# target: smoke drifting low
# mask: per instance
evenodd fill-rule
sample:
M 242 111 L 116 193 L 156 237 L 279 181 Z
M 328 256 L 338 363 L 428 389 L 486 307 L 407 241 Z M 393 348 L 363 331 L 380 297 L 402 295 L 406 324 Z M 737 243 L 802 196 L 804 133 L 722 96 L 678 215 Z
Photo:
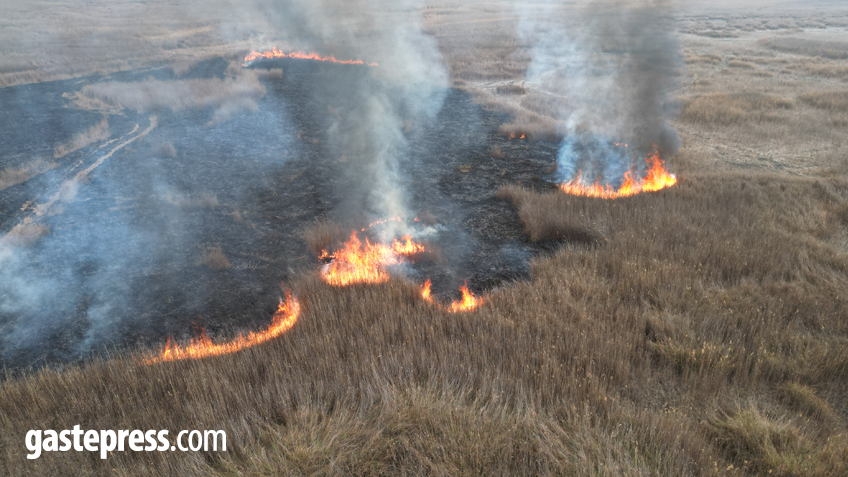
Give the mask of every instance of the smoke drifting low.
M 216 307 L 215 287 L 227 289 L 253 303 L 275 300 L 256 285 L 273 273 L 276 290 L 283 265 L 264 268 L 260 277 L 247 255 L 273 261 L 271 253 L 253 251 L 237 260 L 233 249 L 241 245 L 284 248 L 274 242 L 280 234 L 268 233 L 266 220 L 277 221 L 291 210 L 260 210 L 288 187 L 273 177 L 290 157 L 301 157 L 304 142 L 296 139 L 301 128 L 307 130 L 313 145 L 338 158 L 340 174 L 302 214 L 314 214 L 334 191 L 335 218 L 361 225 L 364 218 L 408 216 L 402 164 L 411 159 L 408 138 L 418 126 L 434 120 L 446 94 L 447 74 L 435 41 L 422 31 L 416 11 L 422 6 L 416 1 L 256 1 L 248 2 L 211 2 L 185 8 L 184 17 L 240 17 L 239 21 L 221 23 L 219 43 L 247 45 L 252 49 L 289 48 L 379 63 L 380 67 L 355 66 L 329 67 L 321 71 L 321 80 L 302 89 L 313 95 L 345 95 L 342 108 L 330 112 L 314 111 L 317 121 L 298 125 L 290 102 L 265 88 L 288 73 L 280 70 L 251 71 L 214 58 L 180 70 L 136 70 L 60 84 L 6 90 L 10 115 L 33 119 L 42 129 L 8 128 L 19 137 L 21 154 L 32 154 L 32 144 L 46 143 L 44 154 L 57 160 L 43 167 L 31 159 L 26 170 L 51 171 L 5 193 L 19 201 L 12 215 L 0 218 L 6 236 L 0 240 L 0 360 L 15 363 L 74 358 L 99 348 L 168 332 L 186 332 L 185 321 L 169 323 L 168 313 L 181 313 L 186 321 L 197 319 L 186 310 L 236 308 L 232 299 Z M 217 249 L 222 266 L 210 267 L 202 252 Z M 230 324 L 247 320 L 231 309 L 226 312 Z M 65 135 L 50 142 L 48 122 Z M 253 207 L 253 218 L 242 213 L 241 206 Z M 237 236 L 244 228 L 256 233 Z
M 669 120 L 674 111 L 669 96 L 677 85 L 679 68 L 682 64 L 679 44 L 675 34 L 671 7 L 667 1 L 642 0 L 630 2 L 604 0 L 594 2 L 566 18 L 560 18 L 542 34 L 537 19 L 522 18 L 518 31 L 533 44 L 533 59 L 528 69 L 528 78 L 548 90 L 564 96 L 569 106 L 562 110 L 560 119 L 565 123 L 564 140 L 560 154 L 560 173 L 567 177 L 578 169 L 585 171 L 589 170 L 607 181 L 619 178 L 630 166 L 630 155 L 613 147 L 613 143 L 627 144 L 629 153 L 648 154 L 656 147 L 661 157 L 666 158 L 680 150 L 680 140 Z

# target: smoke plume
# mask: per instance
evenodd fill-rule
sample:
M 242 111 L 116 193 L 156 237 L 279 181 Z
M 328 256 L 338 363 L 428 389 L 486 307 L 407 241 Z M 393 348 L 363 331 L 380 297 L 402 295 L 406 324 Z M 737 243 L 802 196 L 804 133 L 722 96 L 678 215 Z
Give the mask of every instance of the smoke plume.
M 34 364 L 30 358 L 69 359 L 156 327 L 161 331 L 171 326 L 159 317 L 174 301 L 184 310 L 197 308 L 215 299 L 212 291 L 204 291 L 204 280 L 211 282 L 208 251 L 213 249 L 229 267 L 225 249 L 207 238 L 225 236 L 209 219 L 246 221 L 231 204 L 256 203 L 255 190 L 276 191 L 285 187 L 270 177 L 301 145 L 295 138 L 299 128 L 285 101 L 267 93 L 262 80 L 279 80 L 287 72 L 278 70 L 265 75 L 233 67 L 218 74 L 222 60 L 210 60 L 169 72 L 136 70 L 101 78 L 86 78 L 51 95 L 52 103 L 28 88 L 10 90 L 19 97 L 6 103 L 19 109 L 20 117 L 50 118 L 59 133 L 72 130 L 44 152 L 64 161 L 60 165 L 35 160 L 21 172 L 0 177 L 14 198 L 26 195 L 32 201 L 13 217 L 0 219 L 8 234 L 0 239 L 0 361 Z M 346 109 L 321 119 L 329 123 L 305 125 L 336 158 L 343 172 L 334 183 L 338 217 L 353 221 L 374 217 L 408 216 L 403 183 L 403 162 L 411 160 L 408 139 L 416 127 L 434 119 L 446 94 L 447 74 L 435 41 L 423 32 L 414 12 L 420 7 L 417 1 L 322 1 L 300 0 L 234 2 L 222 0 L 187 6 L 174 14 L 197 19 L 224 18 L 211 42 L 260 50 L 275 48 L 313 51 L 342 58 L 360 58 L 381 66 L 328 68 L 319 83 L 305 88 L 315 95 L 347 93 Z M 141 32 L 129 14 L 124 20 L 138 35 L 140 45 L 127 45 L 123 50 L 145 54 L 144 43 L 157 32 Z M 19 176 L 52 169 L 52 173 L 12 190 Z M 233 286 L 238 286 L 238 274 L 249 274 L 251 264 L 233 265 Z M 45 132 L 22 130 L 43 141 Z M 91 53 L 110 45 L 91 45 Z M 217 275 L 216 286 L 228 279 Z
M 410 125 L 421 125 L 433 120 L 441 107 L 446 90 L 448 76 L 435 40 L 423 32 L 418 15 L 409 13 L 421 8 L 424 3 L 417 0 L 360 0 L 350 1 L 328 0 L 292 0 L 274 1 L 254 0 L 247 8 L 257 16 L 249 18 L 257 24 L 253 36 L 258 47 L 312 51 L 342 59 L 357 59 L 380 64 L 372 72 L 371 81 L 361 82 L 352 100 L 354 113 L 331 126 L 328 131 L 335 154 L 345 157 L 348 165 L 347 180 L 342 183 L 338 194 L 344 198 L 337 214 L 341 217 L 392 217 L 409 215 L 402 186 L 401 164 L 410 159 L 406 137 Z M 240 1 L 234 8 L 242 9 L 246 5 Z M 349 78 L 339 76 L 339 81 L 346 82 Z M 386 230 L 389 235 L 396 231 Z
M 539 84 L 542 88 L 565 97 L 568 106 L 560 112 L 564 138 L 559 157 L 560 173 L 566 180 L 581 170 L 608 182 L 617 180 L 631 165 L 631 153 L 646 155 L 656 148 L 663 159 L 676 153 L 680 146 L 680 140 L 669 120 L 674 111 L 669 96 L 677 85 L 681 56 L 669 2 L 661 0 L 642 0 L 627 2 L 599 0 L 565 17 L 557 18 L 553 24 L 540 28 L 539 20 L 523 17 L 519 25 L 519 32 L 533 44 L 533 59 L 528 69 L 528 79 Z M 627 153 L 612 143 L 628 144 Z

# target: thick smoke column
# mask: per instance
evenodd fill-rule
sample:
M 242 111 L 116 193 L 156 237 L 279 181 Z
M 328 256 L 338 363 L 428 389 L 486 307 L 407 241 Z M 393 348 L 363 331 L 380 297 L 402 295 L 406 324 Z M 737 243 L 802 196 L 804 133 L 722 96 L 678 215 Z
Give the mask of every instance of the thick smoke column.
M 270 2 L 258 0 L 248 6 L 259 26 L 258 47 L 268 48 L 278 46 L 333 55 L 341 59 L 356 59 L 378 63 L 379 67 L 372 70 L 373 81 L 361 82 L 353 100 L 356 104 L 356 118 L 349 117 L 330 128 L 328 136 L 338 156 L 344 156 L 349 163 L 347 178 L 338 192 L 344 199 L 338 215 L 344 217 L 376 216 L 381 217 L 408 216 L 399 164 L 409 159 L 405 134 L 414 126 L 432 120 L 440 109 L 446 90 L 448 76 L 435 40 L 423 32 L 416 12 L 424 5 L 417 0 L 359 0 L 351 1 L 329 0 L 287 0 Z M 235 9 L 243 9 L 245 4 L 240 2 Z M 339 81 L 349 81 L 340 75 Z
M 668 2 L 644 0 L 625 2 L 603 0 L 594 2 L 569 17 L 556 19 L 557 25 L 540 34 L 538 21 L 524 17 L 519 24 L 519 32 L 533 44 L 533 59 L 528 69 L 528 79 L 538 83 L 545 89 L 563 95 L 569 104 L 561 111 L 564 139 L 559 158 L 560 172 L 565 180 L 580 170 L 606 181 L 615 182 L 630 166 L 632 152 L 644 156 L 656 148 L 663 159 L 679 151 L 680 139 L 668 121 L 671 114 L 669 95 L 677 85 L 680 51 Z M 613 146 L 613 142 L 629 144 L 626 152 Z

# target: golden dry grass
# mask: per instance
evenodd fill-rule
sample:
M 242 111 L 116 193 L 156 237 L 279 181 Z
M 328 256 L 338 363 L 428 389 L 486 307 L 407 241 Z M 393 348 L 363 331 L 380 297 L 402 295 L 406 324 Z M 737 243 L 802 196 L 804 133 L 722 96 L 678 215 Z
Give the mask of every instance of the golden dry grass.
M 309 251 L 316 257 L 321 256 L 322 252 L 331 250 L 334 246 L 343 242 L 347 237 L 351 230 L 342 227 L 339 223 L 329 220 L 319 220 L 302 231 L 301 237 L 305 242 Z
M 806 93 L 799 96 L 800 100 L 816 108 L 837 112 L 848 112 L 848 92 L 844 91 L 831 91 L 827 92 L 821 91 Z
M 23 433 L 30 428 L 64 428 L 79 423 L 88 428 L 225 428 L 232 447 L 226 454 L 115 453 L 105 463 L 81 453 L 46 454 L 27 467 L 44 474 L 62 468 L 81 473 L 111 469 L 136 473 L 261 473 L 265 468 L 284 473 L 352 473 L 507 474 L 594 473 L 605 475 L 712 475 L 732 465 L 754 475 L 771 469 L 779 475 L 836 475 L 845 470 L 844 414 L 835 421 L 784 419 L 800 406 L 846 409 L 839 388 L 848 376 L 847 326 L 842 317 L 848 295 L 848 258 L 834 243 L 846 226 L 836 216 L 845 206 L 848 184 L 841 177 L 819 180 L 767 176 L 694 174 L 690 171 L 679 186 L 614 202 L 514 189 L 504 195 L 519 202 L 519 213 L 528 227 L 557 216 L 560 227 L 575 224 L 604 231 L 604 243 L 593 247 L 576 244 L 533 263 L 532 281 L 515 283 L 487 297 L 481 310 L 455 316 L 421 301 L 416 286 L 397 279 L 387 284 L 331 288 L 310 274 L 290 284 L 303 303 L 303 313 L 294 329 L 275 342 L 232 355 L 204 360 L 144 366 L 132 354 L 63 371 L 49 371 L 6 382 L 1 391 L 4 460 L 10 473 L 23 464 Z M 797 404 L 786 401 L 784 381 L 802 383 L 828 404 Z M 739 398 L 751 399 L 753 409 L 734 407 Z
M 779 96 L 756 93 L 742 93 L 730 95 L 723 93 L 712 93 L 685 100 L 681 115 L 682 120 L 695 123 L 728 125 L 751 121 L 756 122 L 781 120 L 780 110 L 792 109 L 793 101 Z
M 761 40 L 761 44 L 769 48 L 780 51 L 815 57 L 822 57 L 826 58 L 844 60 L 848 59 L 848 42 L 840 41 L 825 41 L 791 37 L 786 38 L 772 38 Z

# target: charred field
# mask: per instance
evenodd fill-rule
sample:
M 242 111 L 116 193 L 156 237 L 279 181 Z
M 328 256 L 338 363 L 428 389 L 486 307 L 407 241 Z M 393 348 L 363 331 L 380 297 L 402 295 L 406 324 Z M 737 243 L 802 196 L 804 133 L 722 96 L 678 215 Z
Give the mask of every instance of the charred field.
M 358 113 L 347 98 L 361 90 L 371 73 L 366 66 L 327 64 L 293 58 L 260 61 L 251 68 L 286 71 L 282 77 L 261 80 L 268 93 L 258 102 L 258 112 L 239 114 L 222 125 L 210 125 L 209 110 L 130 112 L 108 116 L 111 136 L 59 158 L 50 170 L 0 192 L 4 233 L 33 214 L 50 233 L 31 244 L 18 272 L 49 296 L 39 309 L 3 313 L 0 325 L 8 334 L 28 321 L 40 324 L 18 340 L 5 340 L 1 351 L 6 369 L 54 364 L 87 356 L 95 350 L 158 346 L 168 337 L 190 339 L 202 326 L 212 337 L 263 326 L 271 317 L 281 294 L 280 285 L 323 265 L 301 237 L 305 229 L 344 205 L 351 170 L 361 166 L 328 143 L 325 133 L 334 120 L 354 120 Z M 552 173 L 557 144 L 508 139 L 496 133 L 504 115 L 484 111 L 459 90 L 448 90 L 444 105 L 433 123 L 412 126 L 407 132 L 412 160 L 400 173 L 414 209 L 426 215 L 435 229 L 428 241 L 439 255 L 412 265 L 405 273 L 413 283 L 432 279 L 434 294 L 446 300 L 456 298 L 464 281 L 475 294 L 489 291 L 510 281 L 529 277 L 529 258 L 554 249 L 565 240 L 529 241 L 510 202 L 494 197 L 500 186 L 515 181 L 538 189 L 553 190 Z M 52 156 L 54 148 L 101 121 L 101 114 L 69 108 L 67 98 L 100 77 L 7 88 L 1 91 L 4 104 L 5 168 L 24 167 L 23 157 Z M 117 151 L 92 174 L 71 200 L 60 200 L 61 210 L 37 216 L 37 204 L 49 201 L 62 182 L 106 154 L 114 144 L 132 136 L 133 127 L 148 128 L 155 117 L 156 126 L 146 136 Z M 180 80 L 222 77 L 229 63 L 219 58 L 203 62 Z M 173 80 L 169 68 L 117 74 L 109 81 Z M 359 215 L 342 221 L 348 232 L 383 217 Z M 25 115 L 34 109 L 61 119 L 53 125 Z M 92 328 L 101 326 L 106 337 L 91 341 Z M 43 100 L 53 111 L 29 103 Z M 96 313 L 106 323 L 94 323 Z

